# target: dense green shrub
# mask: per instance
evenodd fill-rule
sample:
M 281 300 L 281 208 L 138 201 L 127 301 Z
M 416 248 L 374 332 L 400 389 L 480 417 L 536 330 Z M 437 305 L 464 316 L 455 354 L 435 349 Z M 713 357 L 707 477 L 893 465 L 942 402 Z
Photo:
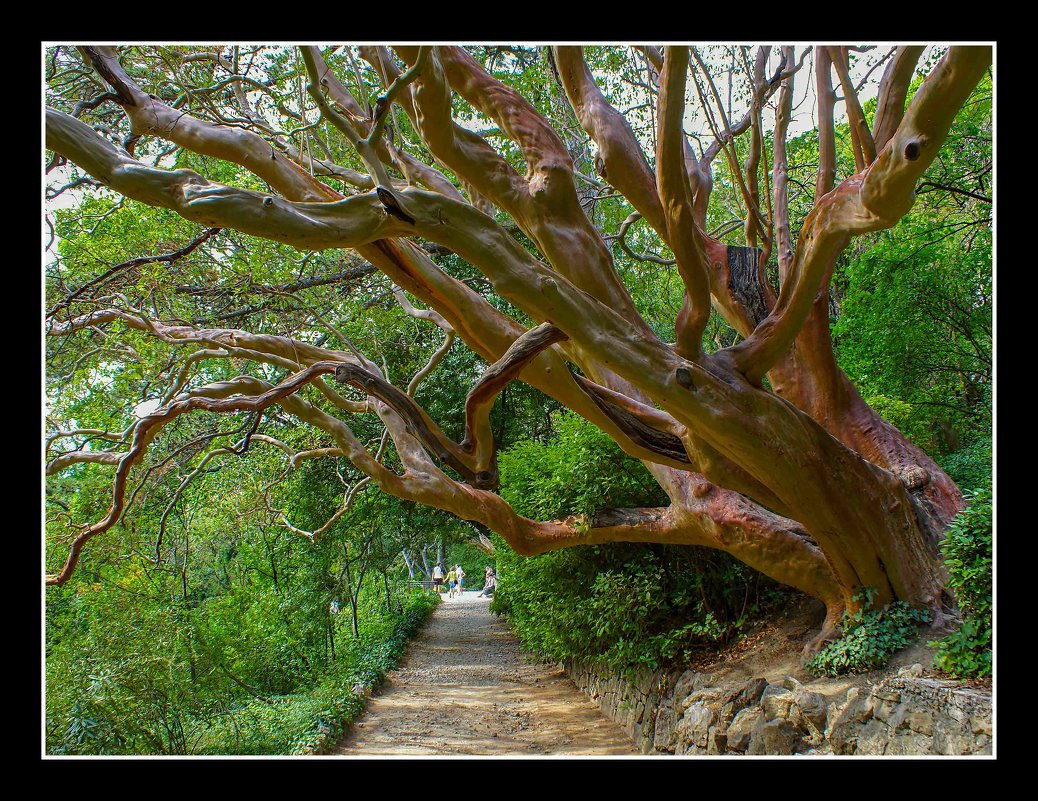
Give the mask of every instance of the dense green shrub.
M 969 507 L 958 515 L 940 547 L 949 573 L 949 587 L 955 595 L 962 618 L 962 626 L 949 636 L 930 644 L 938 648 L 933 665 L 946 672 L 961 676 L 984 676 L 992 674 L 992 494 L 989 488 L 968 495 Z
M 509 622 L 524 647 L 547 661 L 587 660 L 600 662 L 621 673 L 685 662 L 700 648 L 726 642 L 749 625 L 770 597 L 771 584 L 727 555 L 690 547 L 630 544 L 574 548 L 530 558 L 517 557 L 502 546 L 500 552 L 501 580 L 490 610 L 508 615 Z
M 567 412 L 554 417 L 557 435 L 550 442 L 524 441 L 500 452 L 501 494 L 520 514 L 541 520 L 581 514 L 592 516 L 596 510 L 608 507 L 652 506 L 668 504 L 667 498 L 644 465 L 622 452 L 618 445 L 601 430 L 573 413 Z
M 911 644 L 915 638 L 918 626 L 931 620 L 929 611 L 910 608 L 905 602 L 897 601 L 878 609 L 872 606 L 872 590 L 856 596 L 858 601 L 864 601 L 856 613 L 845 612 L 840 624 L 842 636 L 819 651 L 804 667 L 816 676 L 835 676 L 847 673 L 864 673 L 884 666 L 895 652 Z
M 439 602 L 438 596 L 428 592 L 414 592 L 408 600 L 401 615 L 386 632 L 368 630 L 360 640 L 348 640 L 335 666 L 314 685 L 291 694 L 266 699 L 252 698 L 213 722 L 195 752 L 205 754 L 294 754 L 321 751 L 335 742 L 347 726 L 364 708 L 364 698 L 353 690 L 357 684 L 377 687 L 403 654 L 410 638 Z
M 577 547 L 530 558 L 516 556 L 503 541 L 497 540 L 500 583 L 490 609 L 505 614 L 524 647 L 549 661 L 597 660 L 620 672 L 686 661 L 696 649 L 730 640 L 757 615 L 775 585 L 725 553 L 695 547 L 621 543 Z M 526 441 L 500 453 L 503 496 L 522 514 L 538 519 L 560 518 L 570 514 L 583 514 L 590 520 L 598 510 L 609 507 L 664 506 L 668 501 L 644 466 L 624 454 L 604 433 L 572 413 L 556 417 L 556 438 L 548 443 Z
M 990 438 L 984 438 L 943 458 L 941 462 L 941 466 L 957 485 L 966 490 L 975 490 L 991 486 L 992 478 L 992 443 Z
M 402 654 L 408 639 L 440 600 L 432 592 L 414 591 L 402 601 L 402 612 L 390 614 L 378 593 L 363 596 L 360 637 L 351 636 L 348 615 L 340 615 L 335 657 L 321 661 L 312 647 L 308 658 L 302 643 L 286 649 L 286 636 L 278 616 L 258 617 L 250 601 L 265 604 L 263 592 L 212 599 L 213 617 L 203 614 L 188 616 L 175 608 L 156 606 L 102 584 L 80 585 L 77 592 L 65 588 L 53 598 L 66 608 L 49 633 L 47 672 L 47 749 L 52 754 L 283 754 L 315 749 L 332 740 L 363 707 L 363 700 L 352 689 L 356 684 L 377 685 Z M 231 627 L 227 601 L 236 597 L 241 603 L 243 629 Z M 287 661 L 282 670 L 274 672 L 281 657 Z M 92 619 L 103 614 L 107 627 Z M 299 662 L 310 663 L 309 671 L 300 670 Z

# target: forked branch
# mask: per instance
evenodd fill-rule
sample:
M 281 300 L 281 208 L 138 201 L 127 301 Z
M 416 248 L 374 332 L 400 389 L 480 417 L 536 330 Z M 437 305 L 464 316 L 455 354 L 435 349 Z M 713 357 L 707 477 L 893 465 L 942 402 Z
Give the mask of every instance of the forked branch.
M 757 384 L 790 346 L 806 320 L 816 296 L 830 272 L 829 266 L 852 236 L 891 227 L 909 211 L 914 201 L 914 186 L 936 155 L 955 116 L 991 62 L 990 47 L 952 47 L 920 87 L 891 141 L 863 173 L 847 179 L 820 200 L 805 221 L 787 282 L 783 285 L 775 308 L 748 339 L 730 349 L 738 369 L 753 383 Z
M 499 482 L 493 437 L 489 424 L 489 410 L 500 391 L 521 372 L 524 367 L 542 351 L 567 337 L 551 324 L 542 324 L 521 335 L 499 360 L 488 368 L 470 391 L 466 400 L 466 437 L 460 444 L 453 442 L 411 397 L 380 377 L 358 365 L 341 364 L 336 371 L 336 379 L 377 398 L 394 410 L 405 422 L 407 428 L 438 461 L 456 471 L 466 482 L 483 489 L 495 489 Z

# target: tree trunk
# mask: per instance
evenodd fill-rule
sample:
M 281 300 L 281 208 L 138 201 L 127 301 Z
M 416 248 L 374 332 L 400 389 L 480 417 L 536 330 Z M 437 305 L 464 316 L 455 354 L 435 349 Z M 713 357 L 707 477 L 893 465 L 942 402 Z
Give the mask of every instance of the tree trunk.
M 685 297 L 670 344 L 645 322 L 617 269 L 610 246 L 580 204 L 595 205 L 589 183 L 574 173 L 574 157 L 587 160 L 586 143 L 568 130 L 562 138 L 527 99 L 492 76 L 463 48 L 401 46 L 402 74 L 385 48 L 362 49 L 384 82 L 389 103 L 398 103 L 437 165 L 451 170 L 474 203 L 433 166 L 420 164 L 384 135 L 385 116 L 368 117 L 312 46 L 300 50 L 319 111 L 355 149 L 365 168 L 349 198 L 326 185 L 255 132 L 204 122 L 146 93 L 127 75 L 111 47 L 81 48 L 125 111 L 136 137 L 148 133 L 252 171 L 279 196 L 216 184 L 188 170 L 168 171 L 139 163 L 72 116 L 47 110 L 47 146 L 117 192 L 209 226 L 227 227 L 306 250 L 351 248 L 430 309 L 402 308 L 461 340 L 491 365 L 465 399 L 465 439 L 454 443 L 413 397 L 392 386 L 377 365 L 354 348 L 338 352 L 284 336 L 180 325 L 104 307 L 63 322 L 51 319 L 47 335 L 64 337 L 113 322 L 166 341 L 214 343 L 244 358 L 295 371 L 277 387 L 247 375 L 183 392 L 135 424 L 129 451 L 65 453 L 54 471 L 81 461 L 115 465 L 113 506 L 102 521 L 78 530 L 64 568 L 47 583 L 66 581 L 85 542 L 113 526 L 123 511 L 126 475 L 164 425 L 186 412 L 260 411 L 273 403 L 334 439 L 336 452 L 390 494 L 450 512 L 499 532 L 518 553 L 531 554 L 579 544 L 618 541 L 690 543 L 724 550 L 768 575 L 823 600 L 828 611 L 825 636 L 863 588 L 874 588 L 879 604 L 896 599 L 939 610 L 945 581 L 934 546 L 962 502 L 961 493 L 935 463 L 870 409 L 834 361 L 828 325 L 828 286 L 836 259 L 853 236 L 892 227 L 912 207 L 915 186 L 946 136 L 954 117 L 990 63 L 990 47 L 952 47 L 928 75 L 903 113 L 905 64 L 879 86 L 884 131 L 874 142 L 860 113 L 851 120 L 858 172 L 835 186 L 830 54 L 840 50 L 817 47 L 820 160 L 815 204 L 793 248 L 789 238 L 784 139 L 792 88 L 792 48 L 783 48 L 783 68 L 767 78 L 768 50 L 760 51 L 752 80 L 753 111 L 741 122 L 728 121 L 698 159 L 684 132 L 689 48 L 643 49 L 655 70 L 656 160 L 651 169 L 629 122 L 605 100 L 577 47 L 554 48 L 554 64 L 576 119 L 599 148 L 599 171 L 670 250 Z M 672 502 L 667 509 L 600 510 L 593 518 L 534 521 L 517 514 L 499 495 L 489 409 L 508 381 L 520 378 L 595 424 L 647 466 Z M 718 152 L 728 153 L 747 209 L 746 236 L 763 249 L 730 247 L 702 231 L 712 180 L 709 161 Z M 355 437 L 345 422 L 295 393 L 330 372 L 366 396 L 361 403 L 315 385 L 341 412 L 375 411 L 392 439 L 402 470 L 390 470 Z M 433 262 L 416 236 L 478 269 L 497 294 L 535 323 L 529 330 Z M 762 141 L 759 107 L 778 86 L 774 211 L 762 209 L 757 177 Z M 452 93 L 459 95 L 517 145 L 527 166 L 523 176 L 484 138 L 453 121 Z M 709 355 L 702 345 L 711 305 L 742 335 L 742 341 Z M 743 176 L 730 141 L 748 129 L 755 145 Z M 781 285 L 777 293 L 764 275 L 766 253 L 778 254 Z M 493 215 L 496 207 L 535 245 L 526 248 Z M 356 606 L 367 563 L 364 558 L 351 600 L 354 636 L 359 636 Z M 837 64 L 849 109 L 859 108 L 842 63 Z M 438 534 L 436 561 L 445 563 L 445 544 Z M 406 174 L 408 184 L 393 180 L 389 167 Z

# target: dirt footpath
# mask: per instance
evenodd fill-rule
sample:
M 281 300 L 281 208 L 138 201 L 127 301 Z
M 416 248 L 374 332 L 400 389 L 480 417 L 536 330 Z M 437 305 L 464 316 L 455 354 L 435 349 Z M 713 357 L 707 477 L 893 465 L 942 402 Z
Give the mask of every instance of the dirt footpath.
M 576 688 L 561 669 L 525 662 L 516 639 L 502 620 L 489 612 L 489 600 L 472 591 L 451 600 L 446 597 L 411 643 L 397 668 L 389 673 L 381 692 L 370 699 L 368 707 L 331 753 L 335 755 L 630 755 L 638 753 L 629 737 Z

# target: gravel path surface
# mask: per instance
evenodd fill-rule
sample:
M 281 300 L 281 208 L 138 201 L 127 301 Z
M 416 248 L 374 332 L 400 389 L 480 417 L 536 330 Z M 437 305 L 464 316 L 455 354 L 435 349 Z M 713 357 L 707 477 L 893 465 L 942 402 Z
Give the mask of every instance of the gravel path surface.
M 381 691 L 369 700 L 368 708 L 333 750 L 332 755 L 630 755 L 638 753 L 629 737 L 576 688 L 560 668 L 525 662 L 516 639 L 502 619 L 489 612 L 489 598 L 479 598 L 473 590 L 453 599 L 445 598 L 410 644 L 398 667 L 389 673 Z

